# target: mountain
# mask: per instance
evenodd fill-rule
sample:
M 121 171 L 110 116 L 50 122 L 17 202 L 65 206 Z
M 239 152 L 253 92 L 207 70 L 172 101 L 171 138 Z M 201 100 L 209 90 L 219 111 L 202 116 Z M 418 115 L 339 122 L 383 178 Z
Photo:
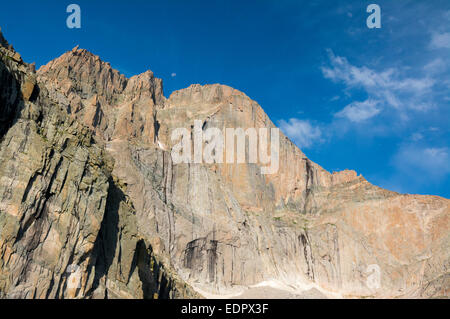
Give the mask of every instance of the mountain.
M 0 35 L 0 142 L 0 298 L 197 298 L 213 296 L 232 296 L 268 283 L 290 288 L 297 292 L 310 289 L 326 297 L 398 297 L 421 298 L 449 297 L 450 283 L 450 200 L 435 196 L 402 195 L 372 185 L 354 171 L 330 173 L 311 161 L 286 137 L 280 133 L 279 168 L 276 174 L 261 174 L 261 163 L 174 163 L 171 153 L 174 145 L 170 136 L 175 128 L 194 128 L 196 121 L 200 121 L 202 131 L 212 128 L 276 128 L 260 106 L 243 93 L 224 85 L 196 85 L 174 92 L 167 99 L 163 93 L 163 83 L 149 71 L 128 79 L 97 56 L 77 47 L 38 69 L 26 63 Z

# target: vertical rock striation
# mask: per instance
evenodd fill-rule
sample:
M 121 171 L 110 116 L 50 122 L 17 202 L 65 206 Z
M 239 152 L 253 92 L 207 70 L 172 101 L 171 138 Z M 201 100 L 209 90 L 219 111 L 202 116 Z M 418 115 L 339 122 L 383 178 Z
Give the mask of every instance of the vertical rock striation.
M 164 98 L 161 80 L 148 71 L 128 79 L 92 53 L 77 47 L 34 72 L 0 37 L 2 57 L 0 64 L 1 85 L 0 132 L 0 296 L 5 297 L 50 298 L 167 298 L 200 297 L 193 289 L 212 294 L 230 294 L 264 281 L 274 280 L 299 287 L 312 284 L 322 289 L 349 297 L 448 297 L 450 284 L 450 208 L 448 199 L 432 196 L 401 195 L 372 185 L 352 171 L 330 173 L 311 161 L 285 135 L 280 135 L 280 164 L 277 174 L 261 175 L 260 164 L 173 164 L 171 156 L 171 133 L 174 128 L 191 128 L 196 120 L 202 121 L 202 128 L 271 128 L 275 127 L 259 105 L 243 93 L 224 85 L 193 85 Z M 69 289 L 67 283 L 67 267 L 74 263 L 82 269 L 80 289 Z M 380 287 L 367 284 L 372 264 L 380 268 Z
M 137 233 L 135 210 L 129 199 L 123 192 L 119 181 L 114 180 L 112 173 L 113 160 L 93 138 L 95 132 L 72 116 L 67 104 L 63 103 L 44 86 L 36 81 L 37 75 L 32 66 L 25 64 L 1 36 L 0 86 L 0 130 L 1 134 L 0 161 L 0 298 L 82 298 L 101 297 L 152 298 L 157 297 L 166 298 L 196 296 L 177 276 L 171 268 L 164 266 L 153 252 L 149 243 Z M 104 70 L 96 77 L 83 78 L 83 83 L 74 89 L 83 97 L 92 93 L 93 83 L 99 83 L 94 90 L 101 93 L 106 100 L 113 100 L 117 90 L 109 81 L 120 87 L 125 80 L 113 70 Z M 73 267 L 77 267 L 80 276 L 74 286 L 68 282 Z M 98 116 L 94 124 L 100 125 L 101 121 Z

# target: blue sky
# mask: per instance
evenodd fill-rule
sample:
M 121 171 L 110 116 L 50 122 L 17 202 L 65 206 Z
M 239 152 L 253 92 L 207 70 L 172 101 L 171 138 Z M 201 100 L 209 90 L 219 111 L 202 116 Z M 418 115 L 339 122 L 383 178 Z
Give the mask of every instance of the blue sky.
M 38 67 L 77 45 L 98 55 L 128 77 L 150 69 L 164 81 L 165 95 L 194 83 L 220 83 L 229 85 L 244 92 L 259 103 L 270 117 L 311 159 L 330 171 L 352 168 L 375 184 L 398 192 L 450 196 L 450 0 L 390 0 L 354 1 L 333 0 L 285 1 L 275 0 L 233 1 L 178 1 L 162 0 L 140 1 L 42 1 L 4 2 L 0 14 L 0 26 L 5 36 L 28 63 L 35 62 Z M 82 11 L 82 29 L 67 29 L 66 24 L 66 7 L 73 2 L 79 4 Z M 371 2 L 381 6 L 382 29 L 368 29 L 366 8 Z

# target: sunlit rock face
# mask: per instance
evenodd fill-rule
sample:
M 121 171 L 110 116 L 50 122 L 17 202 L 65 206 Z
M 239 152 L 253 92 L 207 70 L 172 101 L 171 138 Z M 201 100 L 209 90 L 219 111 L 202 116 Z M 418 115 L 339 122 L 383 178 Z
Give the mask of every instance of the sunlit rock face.
M 63 66 L 51 81 L 43 82 L 32 66 L 25 63 L 7 42 L 0 35 L 0 261 L 0 298 L 169 298 L 200 297 L 176 273 L 169 263 L 164 263 L 154 252 L 149 240 L 139 234 L 136 211 L 128 195 L 124 191 L 126 186 L 113 175 L 114 161 L 101 144 L 97 132 L 108 125 L 103 119 L 100 104 L 112 103 L 118 94 L 125 91 L 124 83 L 133 83 L 93 58 L 94 69 L 89 69 L 84 59 L 94 57 L 83 50 L 72 53 L 83 61 L 79 64 L 83 70 L 79 74 L 70 72 L 76 68 L 76 64 Z M 142 88 L 136 87 L 132 92 L 136 93 Z M 73 115 L 83 114 L 81 119 Z M 100 96 L 95 102 L 94 95 Z M 107 132 L 101 138 L 107 138 Z M 89 102 L 84 101 L 89 96 Z
M 0 159 L 0 296 L 5 297 L 42 298 L 72 297 L 85 298 L 180 298 L 225 295 L 235 294 L 252 285 L 273 281 L 296 287 L 315 287 L 328 296 L 359 297 L 415 297 L 424 298 L 448 296 L 450 285 L 449 199 L 431 196 L 401 195 L 372 185 L 352 171 L 329 173 L 311 161 L 290 140 L 280 133 L 279 148 L 279 169 L 273 174 L 261 174 L 262 163 L 175 164 L 170 153 L 176 142 L 171 139 L 173 130 L 179 128 L 193 129 L 196 120 L 202 123 L 201 130 L 235 128 L 276 128 L 261 107 L 243 93 L 224 85 L 193 85 L 164 98 L 161 80 L 148 71 L 128 79 L 92 53 L 77 47 L 37 70 L 23 62 L 1 37 L 1 59 Z M 79 283 L 73 289 L 67 267 L 74 264 L 81 268 Z

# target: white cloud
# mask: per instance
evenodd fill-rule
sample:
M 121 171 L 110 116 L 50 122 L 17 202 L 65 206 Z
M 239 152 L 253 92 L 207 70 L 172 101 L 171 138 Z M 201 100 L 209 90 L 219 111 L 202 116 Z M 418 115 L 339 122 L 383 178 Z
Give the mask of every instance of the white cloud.
M 411 136 L 411 140 L 415 142 L 422 140 L 424 138 L 423 134 L 422 134 L 418 132 L 414 133 Z
M 177 74 L 175 73 L 171 73 L 171 77 L 176 77 Z
M 365 102 L 353 102 L 337 113 L 338 116 L 345 117 L 355 122 L 357 122 L 368 119 L 378 114 L 386 107 L 390 107 L 402 111 L 410 110 L 425 111 L 429 109 L 430 105 L 425 98 L 430 92 L 435 83 L 433 79 L 427 77 L 419 78 L 404 77 L 399 69 L 395 68 L 391 68 L 380 71 L 376 71 L 365 66 L 359 67 L 353 65 L 344 57 L 335 56 L 331 50 L 329 50 L 329 59 L 330 65 L 322 67 L 323 76 L 335 82 L 343 83 L 347 89 L 363 89 L 369 97 Z
M 446 32 L 448 33 L 434 33 L 432 36 L 431 42 L 430 45 L 431 48 L 436 49 L 445 48 L 450 49 L 450 32 Z
M 305 120 L 295 119 L 297 118 L 290 118 L 287 123 L 285 120 L 281 120 L 277 123 L 280 128 L 287 136 L 293 140 L 296 145 L 300 148 L 307 148 L 311 146 L 316 142 L 320 142 L 321 140 L 322 133 L 320 128 L 312 125 L 309 121 Z
M 388 96 L 389 94 L 410 92 L 417 95 L 426 93 L 434 84 L 434 80 L 427 78 L 404 78 L 400 77 L 400 71 L 394 68 L 390 68 L 380 72 L 371 69 L 364 66 L 358 67 L 351 65 L 346 58 L 333 55 L 333 51 L 329 51 L 329 55 L 331 67 L 322 67 L 322 71 L 325 77 L 337 82 L 342 82 L 350 88 L 363 88 L 369 93 L 382 96 Z
M 337 95 L 333 97 L 330 99 L 330 102 L 332 102 L 336 101 L 340 99 L 340 96 Z
M 342 110 L 334 115 L 338 117 L 346 118 L 352 122 L 359 123 L 367 120 L 379 114 L 381 110 L 377 106 L 378 102 L 374 100 L 367 100 L 363 102 L 354 102 L 348 105 Z
M 447 67 L 447 63 L 441 58 L 439 57 L 437 58 L 436 58 L 424 66 L 424 70 L 429 73 L 435 74 L 438 73 L 445 72 Z

